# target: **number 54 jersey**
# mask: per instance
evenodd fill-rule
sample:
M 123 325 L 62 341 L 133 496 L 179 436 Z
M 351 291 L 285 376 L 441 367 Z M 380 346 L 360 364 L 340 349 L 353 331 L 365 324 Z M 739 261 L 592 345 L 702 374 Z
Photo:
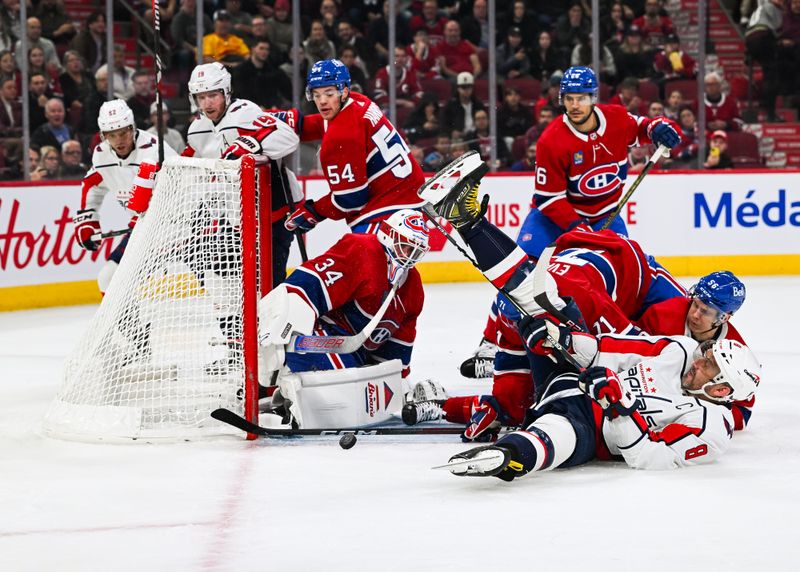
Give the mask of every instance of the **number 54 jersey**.
M 367 97 L 357 93 L 352 93 L 342 109 L 330 123 L 317 113 L 303 118 L 300 134 L 302 141 L 322 140 L 320 151 L 320 163 L 331 190 L 329 194 L 314 202 L 314 208 L 323 216 L 333 219 L 344 219 L 351 227 L 388 218 L 391 213 L 403 208 L 420 208 L 424 203 L 417 194 L 417 190 L 424 182 L 423 170 L 412 156 L 406 143 L 378 106 Z

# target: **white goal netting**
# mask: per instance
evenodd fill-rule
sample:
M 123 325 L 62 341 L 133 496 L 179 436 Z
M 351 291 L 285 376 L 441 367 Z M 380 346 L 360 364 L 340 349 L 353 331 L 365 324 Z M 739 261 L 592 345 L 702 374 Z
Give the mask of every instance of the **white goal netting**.
M 103 301 L 82 338 L 66 362 L 62 385 L 43 422 L 46 435 L 83 440 L 181 440 L 237 431 L 209 417 L 210 412 L 221 406 L 244 415 L 246 366 L 243 339 L 246 320 L 256 320 L 251 306 L 245 315 L 245 290 L 259 289 L 255 283 L 247 284 L 248 276 L 259 277 L 244 270 L 243 261 L 259 261 L 257 229 L 243 238 L 242 197 L 256 185 L 243 185 L 239 162 L 182 158 L 168 159 L 159 173 L 151 205 L 137 225 Z

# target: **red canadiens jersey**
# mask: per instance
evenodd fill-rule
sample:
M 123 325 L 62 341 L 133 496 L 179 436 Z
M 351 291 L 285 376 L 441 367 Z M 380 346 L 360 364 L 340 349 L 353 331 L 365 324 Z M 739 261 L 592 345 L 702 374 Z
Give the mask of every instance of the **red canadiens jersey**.
M 539 140 L 537 151 L 536 176 L 534 202 L 537 208 L 562 229 L 583 217 L 593 222 L 610 213 L 615 207 L 621 195 L 628 169 L 628 147 L 652 143 L 646 129 L 653 120 L 629 114 L 623 106 L 601 105 L 594 106 L 598 121 L 598 130 L 588 134 L 579 133 L 570 123 L 566 115 L 552 122 L 545 130 Z
M 320 162 L 332 192 L 315 202 L 313 207 L 321 214 L 330 219 L 345 219 L 350 226 L 385 219 L 393 212 L 402 208 L 418 208 L 424 204 L 416 192 L 424 182 L 423 170 L 412 156 L 406 143 L 378 106 L 367 97 L 357 93 L 351 93 L 348 102 L 332 121 L 327 122 L 318 114 L 306 116 L 302 122 L 301 141 L 321 140 Z
M 635 241 L 608 230 L 597 232 L 570 231 L 556 240 L 556 250 L 547 269 L 555 279 L 561 294 L 573 297 L 581 310 L 588 325 L 594 328 L 594 333 L 630 333 L 632 325 L 629 318 L 637 315 L 647 295 L 652 279 L 651 269 L 648 264 L 646 255 Z
M 302 264 L 285 281 L 288 290 L 301 296 L 315 311 L 319 319 L 339 326 L 352 334 L 361 331 L 380 307 L 390 288 L 387 271 L 387 255 L 375 234 L 346 234 L 325 253 Z M 419 272 L 412 267 L 376 329 L 364 345 L 373 360 L 377 362 L 400 358 L 404 366 L 404 376 L 408 373 L 410 360 L 416 333 L 416 322 L 424 304 L 424 293 Z
M 678 297 L 655 304 L 647 309 L 637 322 L 637 326 L 643 331 L 653 335 L 681 335 L 692 336 L 686 324 L 687 317 L 691 303 L 690 298 Z M 749 400 L 734 402 L 732 409 L 734 416 L 736 430 L 740 430 L 745 427 L 752 413 L 755 397 Z M 720 327 L 716 339 L 731 339 L 747 345 L 740 334 L 733 325 L 728 322 Z

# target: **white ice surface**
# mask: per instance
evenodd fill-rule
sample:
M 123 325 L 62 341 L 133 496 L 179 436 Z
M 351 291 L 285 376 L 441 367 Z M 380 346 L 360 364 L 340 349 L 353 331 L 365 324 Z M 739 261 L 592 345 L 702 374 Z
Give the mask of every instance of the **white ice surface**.
M 458 478 L 429 468 L 466 447 L 453 437 L 361 437 L 353 450 L 340 450 L 335 439 L 248 442 L 233 437 L 209 442 L 162 445 L 80 444 L 41 437 L 39 420 L 57 388 L 62 362 L 96 308 L 80 307 L 0 314 L 0 571 L 250 570 L 288 572 L 324 571 L 621 570 L 697 570 L 800 571 L 800 445 L 798 441 L 798 335 L 800 278 L 748 278 L 748 302 L 734 321 L 765 365 L 764 379 L 750 427 L 735 435 L 731 450 L 717 464 L 669 472 L 636 472 L 619 463 L 594 463 L 580 468 L 533 475 L 509 484 L 495 479 Z M 434 377 L 457 393 L 489 390 L 488 383 L 463 381 L 455 368 L 477 344 L 492 292 L 486 284 L 429 286 L 411 373 L 415 378 Z

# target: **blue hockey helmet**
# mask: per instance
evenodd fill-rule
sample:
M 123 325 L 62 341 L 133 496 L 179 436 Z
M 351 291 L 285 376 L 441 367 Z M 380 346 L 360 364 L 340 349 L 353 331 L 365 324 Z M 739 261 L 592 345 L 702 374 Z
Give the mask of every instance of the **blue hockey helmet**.
M 728 271 L 717 271 L 703 277 L 690 289 L 690 295 L 711 307 L 724 314 L 732 314 L 739 310 L 745 299 L 746 293 L 744 284 L 732 273 Z
M 582 94 L 586 93 L 591 95 L 593 103 L 597 101 L 598 89 L 598 81 L 595 73 L 591 68 L 584 66 L 574 66 L 567 69 L 564 73 L 560 82 L 559 103 L 562 103 L 563 96 L 566 94 Z
M 309 101 L 312 101 L 312 90 L 319 87 L 334 86 L 341 92 L 345 87 L 350 88 L 351 80 L 348 68 L 338 59 L 319 60 L 314 64 L 309 71 L 307 77 L 306 96 Z

